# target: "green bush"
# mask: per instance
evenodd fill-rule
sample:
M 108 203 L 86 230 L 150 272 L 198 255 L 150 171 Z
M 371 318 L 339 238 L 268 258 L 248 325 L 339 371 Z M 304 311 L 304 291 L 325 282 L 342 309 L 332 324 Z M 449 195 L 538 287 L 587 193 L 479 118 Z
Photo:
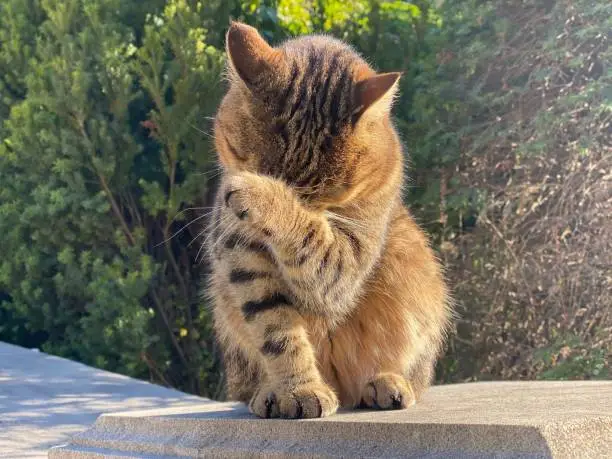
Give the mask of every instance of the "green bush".
M 255 25 L 273 43 L 304 33 L 330 33 L 350 42 L 379 69 L 404 71 L 396 112 L 396 123 L 407 147 L 411 180 L 405 196 L 422 225 L 430 231 L 449 268 L 462 318 L 438 373 L 442 381 L 504 377 L 594 377 L 609 360 L 609 340 L 595 338 L 610 327 L 609 281 L 602 273 L 609 259 L 585 276 L 590 287 L 562 284 L 552 296 L 550 284 L 561 280 L 532 271 L 527 289 L 522 283 L 515 253 L 494 237 L 516 237 L 508 218 L 546 194 L 545 189 L 499 209 L 500 189 L 510 196 L 517 180 L 526 186 L 554 171 L 555 153 L 566 159 L 582 155 L 576 178 L 609 154 L 610 102 L 610 53 L 607 46 L 612 12 L 605 3 L 550 1 L 546 2 L 357 0 L 279 1 L 107 0 L 4 0 L 0 5 L 0 265 L 0 338 L 111 370 L 212 397 L 222 397 L 223 376 L 207 308 L 201 297 L 202 278 L 206 271 L 200 252 L 216 170 L 210 119 L 223 92 L 224 36 L 230 17 Z M 557 352 L 558 337 L 539 332 L 542 303 L 535 302 L 547 288 L 546 321 L 561 309 L 574 313 L 596 297 L 598 308 L 588 310 L 593 326 L 581 325 L 566 346 L 573 350 L 561 369 L 550 356 Z M 590 292 L 566 306 L 558 301 L 565 288 Z M 541 237 L 538 253 L 550 251 L 555 241 Z M 584 205 L 590 209 L 605 201 L 600 197 Z M 530 17 L 543 21 L 524 31 Z M 569 251 L 570 256 L 583 248 L 586 240 Z M 589 229 L 603 224 L 590 218 Z M 558 334 L 572 331 L 565 324 Z M 525 339 L 518 351 L 515 342 Z

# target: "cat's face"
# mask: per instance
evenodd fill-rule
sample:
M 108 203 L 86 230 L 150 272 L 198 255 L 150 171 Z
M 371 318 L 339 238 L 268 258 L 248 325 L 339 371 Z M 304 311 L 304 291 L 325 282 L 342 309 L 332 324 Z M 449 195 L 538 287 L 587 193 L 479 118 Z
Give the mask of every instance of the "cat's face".
M 381 179 L 380 172 L 397 160 L 397 140 L 389 121 L 389 111 L 399 73 L 377 74 L 347 45 L 328 37 L 314 36 L 291 40 L 276 48 L 270 47 L 252 27 L 233 22 L 227 36 L 230 88 L 219 109 L 215 123 L 215 140 L 221 163 L 228 169 L 247 170 L 282 179 L 291 186 L 306 200 L 314 204 L 333 205 L 345 201 L 367 182 Z

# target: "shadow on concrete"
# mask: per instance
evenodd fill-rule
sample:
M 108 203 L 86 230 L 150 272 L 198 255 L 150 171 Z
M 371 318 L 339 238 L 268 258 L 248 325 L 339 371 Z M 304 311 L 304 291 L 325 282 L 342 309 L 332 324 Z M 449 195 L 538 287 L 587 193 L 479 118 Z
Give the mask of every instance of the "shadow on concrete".
M 87 428 L 103 413 L 181 406 L 206 403 L 206 400 L 169 389 L 89 367 L 78 363 L 0 342 L 0 457 L 44 457 L 48 448 L 68 440 L 70 436 Z

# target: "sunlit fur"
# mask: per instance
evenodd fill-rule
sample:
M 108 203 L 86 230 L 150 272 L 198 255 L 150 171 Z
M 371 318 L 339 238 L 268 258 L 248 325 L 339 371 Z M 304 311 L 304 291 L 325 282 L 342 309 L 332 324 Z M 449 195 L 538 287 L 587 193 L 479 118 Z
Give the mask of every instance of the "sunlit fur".
M 229 398 L 246 401 L 252 412 L 262 417 L 319 417 L 334 413 L 339 404 L 349 407 L 404 408 L 415 402 L 431 382 L 434 364 L 441 348 L 450 317 L 449 301 L 439 266 L 425 236 L 402 204 L 403 161 L 402 148 L 389 116 L 398 74 L 376 74 L 351 48 L 335 39 L 317 36 L 293 39 L 273 49 L 250 27 L 233 22 L 227 37 L 230 87 L 219 108 L 215 123 L 216 147 L 224 173 L 217 199 L 217 209 L 207 243 L 212 269 L 208 293 L 212 299 L 216 332 L 223 349 Z

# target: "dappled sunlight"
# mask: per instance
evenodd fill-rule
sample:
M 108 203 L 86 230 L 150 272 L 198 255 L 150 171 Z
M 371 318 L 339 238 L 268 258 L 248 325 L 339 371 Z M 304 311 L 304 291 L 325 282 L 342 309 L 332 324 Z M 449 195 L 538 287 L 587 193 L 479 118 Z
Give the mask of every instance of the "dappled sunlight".
M 74 362 L 6 344 L 0 342 L 0 423 L 2 434 L 0 438 L 0 450 L 3 455 L 5 451 L 15 452 L 9 457 L 28 457 L 28 451 L 37 451 L 42 456 L 48 448 L 68 440 L 70 436 L 87 428 L 103 413 L 187 406 L 204 403 L 203 399 L 151 384 L 95 369 Z

